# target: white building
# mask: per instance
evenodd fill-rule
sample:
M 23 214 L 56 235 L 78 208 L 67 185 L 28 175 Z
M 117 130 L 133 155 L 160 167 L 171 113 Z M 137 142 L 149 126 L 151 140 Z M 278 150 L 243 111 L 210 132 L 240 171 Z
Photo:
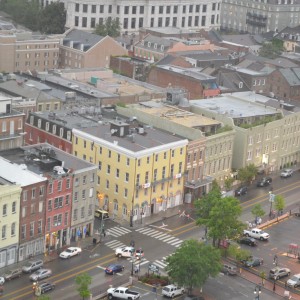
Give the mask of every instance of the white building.
M 122 32 L 136 32 L 142 27 L 177 27 L 194 30 L 205 29 L 220 29 L 220 16 L 221 0 L 174 0 L 165 2 L 160 0 L 135 0 L 131 1 L 127 0 L 114 0 L 110 1 L 102 0 L 60 0 L 64 2 L 67 13 L 66 27 L 70 28 L 75 27 L 79 29 L 93 30 L 97 24 L 101 24 L 109 17 L 113 19 L 119 18 Z M 40 0 L 43 6 L 55 1 L 56 0 Z

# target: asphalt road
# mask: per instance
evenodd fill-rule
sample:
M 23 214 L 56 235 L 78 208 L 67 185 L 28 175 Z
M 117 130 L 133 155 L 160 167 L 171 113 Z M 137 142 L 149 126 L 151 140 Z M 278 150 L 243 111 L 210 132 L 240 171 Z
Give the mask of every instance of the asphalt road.
M 49 280 L 56 284 L 56 290 L 50 293 L 51 299 L 79 299 L 75 290 L 74 281 L 75 276 L 85 271 L 93 276 L 93 287 L 99 287 L 99 292 L 105 290 L 109 284 L 116 286 L 121 279 L 126 281 L 130 276 L 132 265 L 131 261 L 126 259 L 119 259 L 114 256 L 114 248 L 121 246 L 129 245 L 130 241 L 134 239 L 136 248 L 142 248 L 145 252 L 145 259 L 140 263 L 141 273 L 146 272 L 149 263 L 154 263 L 159 266 L 160 272 L 164 274 L 165 257 L 175 251 L 185 239 L 192 238 L 201 239 L 204 235 L 204 230 L 193 223 L 194 211 L 187 211 L 192 216 L 189 220 L 175 216 L 156 223 L 138 228 L 129 228 L 118 225 L 111 220 L 105 221 L 105 226 L 108 233 L 100 245 L 83 250 L 82 255 L 66 260 L 55 260 L 45 267 L 52 268 L 53 276 Z M 265 262 L 263 267 L 269 270 L 272 266 L 273 257 L 275 252 L 279 257 L 279 265 L 291 266 L 294 272 L 293 260 L 284 257 L 282 253 L 286 252 L 290 243 L 300 244 L 300 237 L 298 233 L 300 219 L 286 221 L 267 229 L 271 236 L 270 241 L 265 243 L 259 241 L 259 246 L 255 249 L 251 249 L 253 254 L 264 258 Z M 293 178 L 283 179 L 275 177 L 272 184 L 274 194 L 280 194 L 285 197 L 287 206 L 298 208 L 300 203 L 299 196 L 299 187 L 300 172 L 295 172 Z M 268 200 L 269 194 L 269 187 L 256 189 L 255 184 L 249 188 L 248 194 L 239 198 L 244 209 L 242 217 L 243 222 L 254 220 L 250 210 L 257 203 L 261 203 L 267 213 L 271 205 Z M 18 279 L 5 283 L 5 293 L 1 299 L 35 299 L 32 295 L 32 284 L 29 280 L 29 275 L 25 275 Z M 109 264 L 114 262 L 120 262 L 125 266 L 124 275 L 111 277 L 104 275 L 103 269 Z M 211 289 L 211 293 L 216 293 L 216 299 L 235 299 L 235 293 L 242 291 L 242 287 L 233 290 L 229 289 L 228 298 L 218 298 L 219 289 L 215 288 L 213 283 Z M 209 281 L 205 287 L 209 287 Z

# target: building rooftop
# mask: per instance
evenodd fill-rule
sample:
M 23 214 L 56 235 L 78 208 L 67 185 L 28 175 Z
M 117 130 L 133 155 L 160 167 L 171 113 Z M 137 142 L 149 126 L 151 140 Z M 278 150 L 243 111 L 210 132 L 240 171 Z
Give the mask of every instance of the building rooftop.
M 76 173 L 79 171 L 91 169 L 96 169 L 95 165 L 86 161 L 82 160 L 47 143 L 38 144 L 7 150 L 0 151 L 0 177 L 5 178 L 22 185 L 22 186 L 45 180 L 48 177 L 56 178 L 59 175 L 71 173 Z M 63 167 L 63 174 L 57 174 L 53 168 L 58 166 L 59 167 Z
M 207 110 L 213 111 L 217 114 L 225 115 L 234 119 L 237 118 L 243 118 L 255 116 L 260 116 L 273 115 L 278 113 L 282 111 L 284 115 L 290 114 L 297 111 L 300 111 L 299 107 L 292 105 L 283 101 L 278 100 L 255 93 L 251 91 L 244 92 L 239 92 L 228 94 L 223 94 L 218 97 L 206 99 L 194 100 L 189 101 L 191 105 L 197 106 Z M 289 109 L 284 109 L 283 104 L 288 108 Z
M 221 124 L 220 122 L 200 115 L 192 113 L 188 111 L 179 108 L 175 106 L 172 106 L 162 102 L 150 101 L 142 102 L 138 104 L 133 105 L 134 108 L 148 113 L 149 114 L 166 119 L 178 124 L 191 128 L 195 128 L 204 126 L 217 125 Z
M 7 181 L 18 184 L 22 187 L 34 184 L 45 181 L 47 179 L 41 175 L 38 174 L 27 169 L 27 166 L 23 164 L 18 164 L 8 160 L 1 156 L 1 152 L 0 155 L 0 178 L 2 178 Z

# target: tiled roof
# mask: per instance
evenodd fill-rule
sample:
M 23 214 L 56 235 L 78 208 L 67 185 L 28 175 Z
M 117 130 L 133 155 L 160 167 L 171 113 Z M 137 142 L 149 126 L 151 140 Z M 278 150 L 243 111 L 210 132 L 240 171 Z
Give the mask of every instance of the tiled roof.
M 286 69 L 279 69 L 280 72 L 291 86 L 296 86 L 300 85 L 300 68 L 288 68 Z

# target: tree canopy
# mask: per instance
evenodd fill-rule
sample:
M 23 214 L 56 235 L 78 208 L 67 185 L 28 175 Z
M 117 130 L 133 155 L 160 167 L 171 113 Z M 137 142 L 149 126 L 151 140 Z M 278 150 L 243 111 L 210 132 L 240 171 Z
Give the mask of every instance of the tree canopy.
M 101 36 L 105 36 L 116 37 L 120 36 L 121 26 L 118 18 L 114 19 L 110 18 L 107 18 L 103 24 L 97 24 L 95 29 L 94 33 Z
M 243 183 L 247 183 L 251 182 L 256 175 L 258 170 L 256 166 L 254 164 L 250 164 L 245 167 L 238 170 L 238 179 Z
M 283 45 L 283 41 L 282 41 L 278 39 L 274 38 L 271 42 L 267 42 L 263 44 L 259 51 L 259 56 L 265 57 L 268 58 L 273 59 L 277 57 L 281 54 L 284 49 Z
M 173 255 L 169 256 L 166 260 L 168 264 L 166 270 L 173 282 L 188 289 L 190 294 L 194 288 L 202 288 L 209 276 L 214 277 L 221 271 L 221 258 L 220 251 L 217 249 L 198 241 L 191 239 L 183 242 Z
M 196 222 L 199 225 L 205 225 L 207 229 L 207 233 L 208 237 L 212 238 L 213 245 L 219 245 L 220 241 L 224 239 L 228 239 L 236 237 L 244 228 L 244 224 L 238 219 L 242 212 L 242 209 L 238 200 L 234 197 L 226 197 L 222 198 L 219 187 L 217 186 L 213 186 L 212 190 L 206 195 L 202 198 L 195 201 L 196 214 L 198 218 Z
M 90 296 L 89 285 L 90 285 L 92 281 L 92 277 L 86 273 L 83 273 L 75 277 L 75 282 L 77 286 L 77 291 L 78 291 L 80 296 L 84 299 Z
M 265 212 L 262 207 L 261 204 L 257 203 L 259 204 L 257 204 L 252 208 L 251 212 L 255 218 L 259 217 L 263 217 L 265 214 Z
M 0 9 L 4 11 L 11 16 L 14 21 L 24 26 L 33 31 L 39 31 L 48 34 L 52 34 L 63 33 L 65 28 L 66 16 L 66 12 L 64 8 L 64 4 L 60 2 L 54 2 L 44 7 L 44 8 L 40 6 L 38 0 L 2 0 L 0 3 Z
M 285 207 L 285 200 L 283 196 L 281 195 L 276 195 L 275 197 L 274 206 L 278 213 L 284 209 Z

